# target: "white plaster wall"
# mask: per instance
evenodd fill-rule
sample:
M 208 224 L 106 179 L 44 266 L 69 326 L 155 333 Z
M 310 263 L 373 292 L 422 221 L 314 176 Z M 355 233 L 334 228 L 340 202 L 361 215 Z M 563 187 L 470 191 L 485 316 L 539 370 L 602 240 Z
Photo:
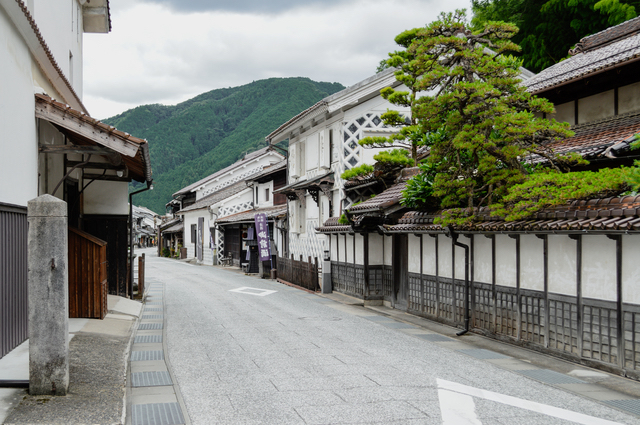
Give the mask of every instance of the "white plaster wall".
M 578 100 L 578 122 L 582 124 L 614 116 L 615 112 L 615 101 L 614 90 L 610 90 L 605 92 L 600 93 L 584 98 Z
M 319 134 L 317 130 L 308 136 L 306 140 L 306 153 L 305 157 L 306 163 L 306 171 L 308 172 L 313 170 L 317 170 L 319 163 Z
M 382 265 L 384 256 L 383 244 L 383 240 L 384 236 L 376 233 L 369 233 L 369 265 Z
M 319 218 L 319 209 L 318 205 L 310 195 L 306 195 L 308 196 L 305 196 L 306 206 L 306 216 L 307 220 L 313 219 L 317 222 Z
M 257 185 L 258 187 L 258 198 L 256 203 L 258 207 L 263 208 L 273 206 L 273 181 L 269 181 L 269 182 Z M 269 194 L 267 200 L 266 190 Z
M 56 61 L 67 78 L 72 84 L 78 95 L 82 98 L 82 35 L 83 31 L 81 10 L 77 0 L 65 0 L 52 2 L 47 0 L 34 0 L 34 18 Z M 70 52 L 73 57 L 73 72 L 71 69 Z
M 560 294 L 575 296 L 577 295 L 576 282 L 576 242 L 567 236 L 561 235 L 549 235 L 548 238 L 548 262 L 549 268 L 548 272 L 549 286 L 549 292 Z
M 640 250 L 640 235 L 626 235 L 622 237 L 622 275 L 623 297 L 624 302 L 640 305 L 640 261 L 638 261 Z
M 516 241 L 508 236 L 506 235 L 496 235 L 496 284 L 499 285 L 509 287 L 516 287 Z
M 355 258 L 356 264 L 364 265 L 364 236 L 359 234 L 356 234 L 354 243 L 356 244 L 356 260 Z
M 420 273 L 420 239 L 417 235 L 409 234 L 408 237 L 408 271 L 411 273 Z
M 436 243 L 436 239 L 428 235 L 423 235 L 423 273 L 429 275 L 436 276 L 436 257 L 435 253 Z
M 204 217 L 206 211 L 202 210 L 195 211 L 186 212 L 183 216 L 184 229 L 183 240 L 183 246 L 187 248 L 187 258 L 195 258 L 195 251 L 196 241 L 192 242 L 191 237 L 191 226 L 195 224 L 197 229 L 198 217 Z M 206 219 L 205 222 L 206 225 Z
M 100 181 L 96 180 L 90 185 L 85 190 L 83 194 L 84 198 L 84 214 L 126 215 L 129 213 L 128 198 L 128 184 L 125 182 Z
M 337 254 L 339 254 L 338 247 L 337 242 L 338 244 L 338 235 L 329 235 L 330 239 L 330 243 L 331 259 L 333 261 L 341 261 Z
M 438 262 L 439 276 L 441 277 L 452 278 L 452 245 L 451 238 L 439 235 L 438 238 Z
M 354 248 L 354 236 L 352 235 L 346 235 L 346 244 L 345 251 L 346 257 L 345 261 L 348 263 L 353 263 L 354 259 L 353 246 Z
M 455 279 L 465 279 L 465 250 L 461 247 L 456 247 L 455 250 L 456 254 L 455 263 Z M 458 242 L 468 245 L 471 249 L 471 238 L 464 235 L 459 235 Z M 469 273 L 469 279 L 471 276 Z
M 392 236 L 387 236 L 385 235 L 383 240 L 384 260 L 384 265 L 392 265 L 393 254 L 392 247 L 393 246 L 392 241 Z
M 604 236 L 594 235 L 586 235 L 582 237 L 582 297 L 587 298 L 615 301 L 617 300 L 616 277 L 616 242 Z
M 640 82 L 638 82 L 633 84 L 621 87 L 618 90 L 618 113 L 621 114 L 628 113 L 628 112 L 640 110 Z
M 520 235 L 521 263 L 521 276 L 520 278 L 521 288 L 540 291 L 544 291 L 544 244 L 543 240 L 533 235 Z
M 33 93 L 31 57 L 27 47 L 2 8 L 0 8 L 0 125 L 2 132 L 0 147 L 6 153 L 0 157 L 0 193 L 0 202 L 25 206 L 29 200 L 38 196 L 38 157 L 36 128 L 34 115 L 35 103 Z
M 474 281 L 490 284 L 492 283 L 492 240 L 481 235 L 476 235 L 474 238 Z
M 569 102 L 555 106 L 556 113 L 550 116 L 550 118 L 555 118 L 559 122 L 566 122 L 571 125 L 575 125 L 575 105 L 573 101 Z

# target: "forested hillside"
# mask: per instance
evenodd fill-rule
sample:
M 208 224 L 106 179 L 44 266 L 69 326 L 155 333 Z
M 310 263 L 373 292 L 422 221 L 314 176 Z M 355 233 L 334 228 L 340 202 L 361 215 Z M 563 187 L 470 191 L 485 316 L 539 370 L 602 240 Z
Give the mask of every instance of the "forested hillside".
M 165 214 L 165 205 L 176 191 L 233 163 L 244 153 L 252 151 L 264 146 L 264 138 L 281 124 L 323 98 L 345 88 L 339 83 L 314 82 L 307 78 L 273 78 L 258 81 L 239 87 L 214 90 L 174 106 L 154 105 L 143 105 L 105 120 L 110 125 L 149 141 L 155 190 L 143 192 L 135 196 L 134 203 L 148 208 L 160 214 Z

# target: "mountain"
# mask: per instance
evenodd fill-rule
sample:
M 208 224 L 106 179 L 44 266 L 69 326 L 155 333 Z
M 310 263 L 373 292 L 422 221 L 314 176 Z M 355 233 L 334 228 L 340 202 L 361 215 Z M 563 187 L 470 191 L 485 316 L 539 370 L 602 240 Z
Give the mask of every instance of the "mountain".
M 154 190 L 143 192 L 135 196 L 134 203 L 148 208 L 160 214 L 165 214 L 165 205 L 176 191 L 221 169 L 238 160 L 243 154 L 263 147 L 265 137 L 283 123 L 325 97 L 345 88 L 339 83 L 316 82 L 306 78 L 274 78 L 256 81 L 242 86 L 213 90 L 176 105 L 168 106 L 156 104 L 139 106 L 103 121 L 108 124 L 138 137 L 148 140 L 154 181 Z M 142 186 L 136 182 L 132 185 L 135 190 Z

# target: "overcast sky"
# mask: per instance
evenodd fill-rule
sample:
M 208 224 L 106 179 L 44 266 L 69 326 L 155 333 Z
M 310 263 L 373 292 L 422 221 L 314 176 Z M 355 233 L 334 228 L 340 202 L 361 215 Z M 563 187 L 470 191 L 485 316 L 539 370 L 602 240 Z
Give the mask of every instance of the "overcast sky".
M 272 77 L 307 77 L 317 81 L 337 82 L 349 86 L 374 74 L 378 63 L 397 47 L 392 39 L 405 29 L 423 26 L 437 18 L 441 11 L 452 11 L 457 8 L 470 8 L 470 0 L 149 0 L 110 0 L 112 31 L 108 34 L 86 34 L 84 38 L 84 104 L 94 118 L 104 119 L 139 105 L 152 103 L 175 104 L 216 88 L 237 86 Z

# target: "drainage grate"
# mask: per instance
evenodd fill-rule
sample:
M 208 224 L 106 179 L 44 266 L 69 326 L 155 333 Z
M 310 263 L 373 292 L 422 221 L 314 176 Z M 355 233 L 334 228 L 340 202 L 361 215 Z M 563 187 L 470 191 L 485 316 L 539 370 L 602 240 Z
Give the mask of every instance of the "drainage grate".
M 156 403 L 152 404 L 140 404 L 132 406 L 132 425 L 173 425 L 184 424 L 185 421 L 178 403 Z
M 152 312 L 162 311 L 162 308 L 152 307 L 147 307 L 144 309 L 145 313 L 154 311 Z
M 489 350 L 483 349 L 461 349 L 457 351 L 475 358 L 480 359 L 501 359 L 510 358 L 509 356 L 503 355 Z
M 161 306 L 163 304 L 162 301 L 149 301 L 151 302 L 147 302 L 146 305 L 152 305 Z
M 449 342 L 454 341 L 454 340 L 448 337 L 442 335 L 436 334 L 420 334 L 415 336 L 426 340 L 432 342 Z
M 533 369 L 531 370 L 516 370 L 516 372 L 529 377 L 546 383 L 553 384 L 583 384 L 587 382 L 556 372 L 550 370 L 540 369 Z
M 632 413 L 636 415 L 640 416 L 640 399 L 632 399 L 628 400 L 614 400 L 604 401 L 604 403 L 608 404 L 615 407 Z
M 131 361 L 145 361 L 164 360 L 163 350 L 152 350 L 148 351 L 131 351 Z
M 163 324 L 161 323 L 142 323 L 138 325 L 138 330 L 159 330 L 163 329 Z
M 163 319 L 163 315 L 152 315 L 154 314 L 149 315 L 143 314 L 142 317 L 142 319 Z
M 140 335 L 135 337 L 134 343 L 136 344 L 151 343 L 162 343 L 162 335 Z
M 131 374 L 132 378 L 132 386 L 135 387 L 162 386 L 168 386 L 173 384 L 169 373 L 165 371 L 159 372 L 137 372 Z

